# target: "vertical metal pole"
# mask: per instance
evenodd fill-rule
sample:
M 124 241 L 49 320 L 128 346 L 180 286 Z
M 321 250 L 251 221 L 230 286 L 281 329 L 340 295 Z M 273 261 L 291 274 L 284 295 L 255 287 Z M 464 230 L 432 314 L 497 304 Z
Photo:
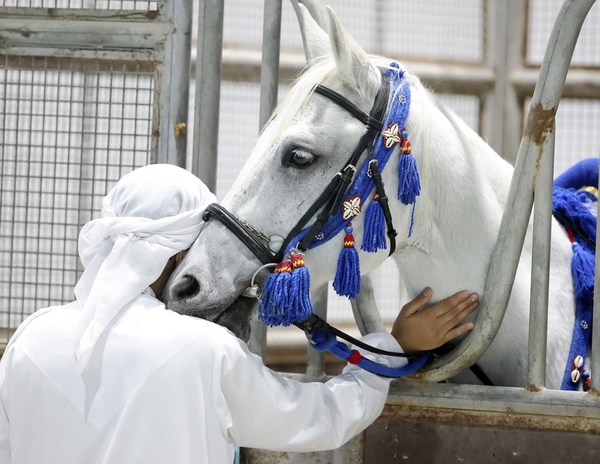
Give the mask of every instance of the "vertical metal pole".
M 541 169 L 536 176 L 533 230 L 530 308 L 528 359 L 528 388 L 533 390 L 545 386 L 546 372 L 547 333 L 548 317 L 549 283 L 550 251 L 552 218 L 552 191 L 553 183 L 555 126 L 548 135 L 548 140 Z
M 600 266 L 598 250 L 600 231 L 600 221 L 597 221 L 596 236 L 595 271 L 593 312 L 592 327 L 592 336 L 590 370 L 592 374 L 596 371 L 596 376 L 592 376 L 592 388 L 589 392 L 600 396 L 600 308 Z
M 523 39 L 526 33 L 526 19 L 527 3 L 520 0 L 488 0 L 486 4 L 486 65 L 495 70 L 495 86 L 494 91 L 486 95 L 483 103 L 482 122 L 481 131 L 492 148 L 505 159 L 514 164 L 519 146 L 519 138 L 521 134 L 522 109 L 510 77 L 513 70 L 523 68 L 524 64 Z
M 279 72 L 280 42 L 281 28 L 281 12 L 282 4 L 281 0 L 265 0 L 264 4 L 263 27 L 263 40 L 261 70 L 261 82 L 260 101 L 259 130 L 262 130 L 272 113 L 277 103 Z M 267 327 L 259 321 L 253 321 L 249 345 L 252 351 L 264 357 L 266 346 Z
M 193 7 L 193 2 L 188 0 L 182 1 L 170 0 L 165 5 L 164 9 L 167 21 L 171 23 L 172 27 L 164 46 L 164 59 L 161 76 L 161 82 L 157 84 L 160 90 L 159 97 L 159 134 L 157 158 L 158 162 L 175 164 L 184 168 L 186 163 L 187 127 L 190 73 L 190 60 Z
M 265 0 L 264 5 L 263 28 L 263 46 L 262 51 L 261 74 L 260 111 L 259 125 L 261 131 L 270 117 L 277 103 L 278 91 L 280 49 L 281 19 L 282 4 L 281 0 Z
M 192 172 L 200 178 L 212 192 L 216 191 L 217 158 L 220 96 L 224 6 L 224 0 L 201 0 L 199 4 L 198 19 L 198 35 L 195 77 L 196 84 L 195 88 L 194 131 L 192 162 Z

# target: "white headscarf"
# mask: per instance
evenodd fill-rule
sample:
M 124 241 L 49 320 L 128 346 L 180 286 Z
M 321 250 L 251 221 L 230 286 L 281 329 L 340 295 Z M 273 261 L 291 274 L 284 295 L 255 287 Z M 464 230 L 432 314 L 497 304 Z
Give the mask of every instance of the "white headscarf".
M 82 307 L 79 331 L 76 335 L 75 353 L 80 371 L 84 371 L 99 340 L 123 308 L 142 293 L 160 276 L 170 257 L 190 247 L 199 234 L 203 211 L 207 205 L 215 201 L 215 197 L 201 181 L 184 169 L 166 163 L 139 168 L 124 176 L 103 200 L 101 218 L 90 221 L 82 229 L 79 236 L 79 254 L 85 270 L 75 288 L 75 294 Z

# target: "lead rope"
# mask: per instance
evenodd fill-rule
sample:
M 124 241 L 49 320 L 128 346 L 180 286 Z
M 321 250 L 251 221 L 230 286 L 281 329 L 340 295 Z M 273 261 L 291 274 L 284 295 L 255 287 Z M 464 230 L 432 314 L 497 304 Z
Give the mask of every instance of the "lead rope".
M 299 322 L 294 324 L 304 331 L 311 346 L 318 351 L 328 351 L 338 358 L 354 364 L 371 373 L 388 378 L 398 378 L 417 372 L 429 359 L 432 353 L 423 351 L 410 353 L 392 352 L 374 347 L 354 338 L 330 325 L 325 320 L 312 313 L 305 322 Z M 413 358 L 408 364 L 400 367 L 393 367 L 365 358 L 358 350 L 352 349 L 344 343 L 337 340 L 336 335 L 363 349 L 373 353 L 387 356 Z

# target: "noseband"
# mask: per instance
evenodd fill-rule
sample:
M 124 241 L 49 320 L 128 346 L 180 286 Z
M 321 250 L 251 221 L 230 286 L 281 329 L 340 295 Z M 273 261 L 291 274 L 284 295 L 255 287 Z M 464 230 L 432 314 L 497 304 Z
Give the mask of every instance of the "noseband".
M 340 94 L 320 84 L 313 91 L 335 103 L 368 127 L 342 169 L 338 171 L 318 198 L 299 220 L 286 237 L 276 253 L 270 246 L 276 236 L 268 236 L 236 217 L 222 206 L 216 203 L 210 204 L 203 215 L 205 223 L 214 217 L 231 231 L 253 254 L 263 265 L 281 262 L 291 242 L 298 235 L 313 216 L 317 215 L 316 220 L 302 237 L 295 247 L 301 252 L 306 252 L 319 236 L 327 219 L 337 212 L 357 170 L 356 166 L 362 154 L 366 149 L 369 159 L 369 173 L 374 182 L 384 214 L 390 246 L 390 256 L 395 250 L 395 238 L 397 234 L 394 229 L 387 196 L 384 189 L 377 161 L 373 154 L 373 142 L 381 130 L 390 92 L 389 77 L 382 72 L 382 82 L 369 115 Z

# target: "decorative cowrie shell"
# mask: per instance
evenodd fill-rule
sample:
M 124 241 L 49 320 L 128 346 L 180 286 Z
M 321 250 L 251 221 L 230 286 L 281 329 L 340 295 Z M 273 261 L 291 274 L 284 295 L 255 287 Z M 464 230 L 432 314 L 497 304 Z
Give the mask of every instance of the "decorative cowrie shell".
M 583 366 L 584 360 L 583 362 L 583 357 L 580 355 L 576 355 L 573 361 L 573 366 L 578 369 L 579 368 Z
M 571 379 L 573 383 L 577 383 L 579 380 L 581 375 L 579 370 L 575 369 L 571 372 Z

